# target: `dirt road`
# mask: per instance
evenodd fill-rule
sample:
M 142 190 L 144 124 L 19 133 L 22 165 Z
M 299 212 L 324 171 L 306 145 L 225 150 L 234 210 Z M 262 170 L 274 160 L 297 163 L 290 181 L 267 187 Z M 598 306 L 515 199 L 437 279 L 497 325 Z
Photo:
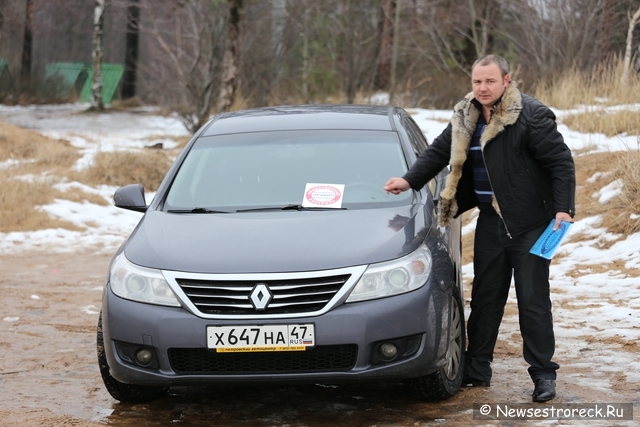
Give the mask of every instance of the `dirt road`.
M 40 251 L 0 256 L 0 293 L 2 300 L 0 311 L 0 426 L 156 426 L 172 424 L 200 426 L 420 426 L 436 425 L 463 426 L 472 424 L 491 425 L 522 425 L 513 421 L 474 421 L 473 403 L 530 403 L 532 388 L 521 353 L 519 333 L 501 333 L 494 363 L 494 378 L 490 389 L 462 389 L 453 399 L 438 403 L 425 403 L 415 400 L 400 384 L 350 386 L 320 386 L 173 389 L 168 397 L 153 403 L 137 405 L 121 404 L 113 400 L 103 387 L 96 362 L 95 336 L 104 276 L 110 258 L 110 254 L 62 254 Z M 557 361 L 562 365 L 558 381 L 558 397 L 546 406 L 574 403 L 636 403 L 635 419 L 628 421 L 531 421 L 526 425 L 640 425 L 640 384 L 627 380 L 627 366 L 606 365 L 612 352 L 636 360 L 640 350 L 637 344 L 593 341 L 586 347 L 582 339 L 563 338 L 558 344 Z M 503 329 L 517 332 L 514 304 L 508 304 Z

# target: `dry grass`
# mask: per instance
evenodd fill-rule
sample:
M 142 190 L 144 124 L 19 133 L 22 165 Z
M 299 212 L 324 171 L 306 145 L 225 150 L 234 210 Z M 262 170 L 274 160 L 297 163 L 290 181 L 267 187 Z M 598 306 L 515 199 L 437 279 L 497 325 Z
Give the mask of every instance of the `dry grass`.
M 535 96 L 543 102 L 556 108 L 569 109 L 587 105 L 585 112 L 564 116 L 562 122 L 571 128 L 584 133 L 601 133 L 610 137 L 621 134 L 640 135 L 640 111 L 606 110 L 606 106 L 637 104 L 640 91 L 640 74 L 631 73 L 627 84 L 621 84 L 622 62 L 618 57 L 601 64 L 587 72 L 571 69 L 549 82 L 539 85 Z M 578 213 L 583 215 L 602 214 L 609 230 L 614 233 L 627 234 L 640 231 L 640 187 L 640 138 L 638 145 L 621 152 L 580 156 L 576 158 L 578 184 L 583 186 L 584 194 L 577 193 Z M 593 200 L 592 194 L 616 179 L 623 183 L 622 193 L 603 206 Z M 596 173 L 611 173 L 607 177 L 590 184 L 585 180 Z M 590 175 L 580 177 L 581 168 Z
M 64 179 L 56 175 L 64 176 L 79 157 L 78 152 L 66 142 L 54 140 L 43 136 L 38 133 L 0 122 L 0 161 L 7 164 L 0 172 L 0 232 L 34 230 L 54 228 L 78 229 L 74 224 L 60 220 L 54 219 L 45 213 L 38 210 L 37 206 L 53 202 L 54 197 L 58 197 L 63 194 L 52 189 L 52 185 Z
M 77 226 L 69 222 L 53 218 L 44 212 L 38 210 L 37 206 L 51 203 L 55 197 L 61 196 L 59 192 L 53 191 L 49 182 L 39 179 L 26 180 L 13 177 L 6 171 L 0 171 L 0 207 L 0 232 L 37 230 L 53 228 L 63 228 L 73 230 L 80 230 Z
M 617 135 L 626 133 L 630 135 L 640 135 L 640 111 L 634 111 L 622 110 L 624 111 L 609 112 L 603 111 L 574 114 L 563 117 L 562 122 L 572 129 L 585 133 L 600 133 L 610 137 Z
M 137 97 L 131 97 L 133 98 L 128 98 L 124 100 L 114 100 L 110 106 L 109 105 L 109 110 L 114 111 L 127 111 L 133 108 L 140 107 L 145 104 Z
M 610 230 L 617 233 L 628 234 L 640 232 L 640 138 L 639 145 L 635 150 L 629 150 L 625 152 L 619 152 L 615 153 L 615 167 L 612 174 L 613 180 L 620 180 L 624 183 L 619 196 L 611 200 L 610 205 L 610 209 L 607 213 L 608 217 L 606 223 L 611 224 Z
M 538 84 L 534 96 L 544 103 L 559 109 L 571 109 L 578 106 L 599 104 L 604 105 L 611 105 L 634 104 L 638 102 L 638 93 L 640 93 L 640 75 L 632 72 L 626 85 L 620 83 L 624 63 L 618 57 L 611 60 L 601 63 L 591 70 L 585 71 L 570 69 L 548 81 Z
M 61 227 L 72 230 L 80 229 L 72 223 L 53 218 L 44 212 L 38 210 L 38 206 L 52 203 L 55 198 L 65 199 L 77 202 L 87 201 L 94 204 L 107 205 L 107 201 L 101 196 L 85 192 L 79 189 L 73 189 L 62 192 L 54 189 L 53 185 L 70 179 L 79 181 L 89 185 L 123 185 L 137 182 L 141 183 L 150 190 L 156 190 L 171 162 L 165 153 L 159 150 L 146 150 L 138 152 L 99 153 L 94 166 L 81 172 L 72 172 L 71 168 L 80 156 L 77 150 L 64 141 L 50 139 L 38 133 L 0 122 L 0 163 L 6 163 L 0 172 L 0 232 L 36 230 Z
M 142 184 L 147 191 L 155 191 L 159 185 L 171 164 L 169 157 L 161 150 L 148 149 L 140 152 L 136 151 L 101 152 L 95 157 L 93 166 L 73 174 L 75 180 L 91 185 L 106 185 L 121 186 L 136 183 Z
M 603 226 L 613 233 L 623 235 L 628 235 L 640 231 L 640 177 L 640 149 L 618 152 L 598 153 L 576 156 L 574 160 L 576 164 L 576 180 L 578 185 L 576 193 L 576 203 L 577 219 L 601 214 L 603 218 Z M 600 204 L 598 195 L 600 190 L 607 185 L 619 180 L 624 183 L 620 194 L 604 204 Z
M 78 151 L 65 141 L 50 139 L 36 132 L 5 124 L 0 122 L 0 162 L 11 160 L 16 161 L 17 173 L 41 173 L 46 170 L 54 173 L 59 172 L 66 172 L 75 162 L 79 157 Z

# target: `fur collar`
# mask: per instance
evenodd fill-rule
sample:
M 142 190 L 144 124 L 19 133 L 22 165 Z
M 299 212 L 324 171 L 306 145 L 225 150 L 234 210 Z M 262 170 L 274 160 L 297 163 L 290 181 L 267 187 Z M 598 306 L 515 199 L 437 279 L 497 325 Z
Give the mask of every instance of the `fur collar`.
M 454 107 L 454 113 L 451 121 L 452 127 L 451 156 L 450 161 L 451 171 L 447 178 L 447 182 L 440 196 L 440 224 L 445 225 L 456 215 L 458 208 L 455 198 L 458 183 L 462 175 L 462 167 L 466 160 L 471 140 L 481 113 L 481 106 L 477 105 L 472 91 Z M 522 96 L 514 80 L 506 89 L 502 97 L 493 107 L 490 121 L 481 138 L 481 146 L 483 150 L 486 145 L 503 131 L 506 126 L 514 124 L 518 118 L 522 109 Z M 494 199 L 494 206 L 498 212 L 497 205 Z

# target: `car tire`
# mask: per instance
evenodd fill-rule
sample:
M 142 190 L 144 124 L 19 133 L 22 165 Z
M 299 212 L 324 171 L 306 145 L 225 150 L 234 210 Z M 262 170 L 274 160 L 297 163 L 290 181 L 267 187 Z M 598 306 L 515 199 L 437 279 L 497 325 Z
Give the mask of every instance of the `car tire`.
M 445 366 L 431 374 L 406 381 L 407 385 L 412 388 L 416 395 L 425 400 L 431 401 L 448 399 L 457 393 L 461 385 L 464 372 L 464 362 L 466 343 L 466 339 L 464 313 L 464 307 L 462 303 L 461 295 L 457 286 L 453 288 L 452 305 L 452 313 L 449 331 L 449 342 L 445 356 L 446 362 Z
M 145 386 L 127 384 L 120 382 L 111 376 L 104 348 L 104 341 L 102 327 L 102 313 L 100 313 L 97 330 L 97 355 L 100 373 L 102 377 L 105 386 L 110 395 L 115 399 L 121 402 L 130 403 L 140 403 L 149 402 L 165 395 L 168 389 L 163 387 Z

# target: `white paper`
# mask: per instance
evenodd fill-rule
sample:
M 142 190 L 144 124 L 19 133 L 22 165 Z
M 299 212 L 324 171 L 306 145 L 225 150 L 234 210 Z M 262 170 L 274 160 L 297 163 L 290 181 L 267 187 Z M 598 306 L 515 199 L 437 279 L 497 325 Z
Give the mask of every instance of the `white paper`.
M 340 184 L 307 183 L 305 189 L 302 205 L 304 207 L 341 208 L 345 184 Z

